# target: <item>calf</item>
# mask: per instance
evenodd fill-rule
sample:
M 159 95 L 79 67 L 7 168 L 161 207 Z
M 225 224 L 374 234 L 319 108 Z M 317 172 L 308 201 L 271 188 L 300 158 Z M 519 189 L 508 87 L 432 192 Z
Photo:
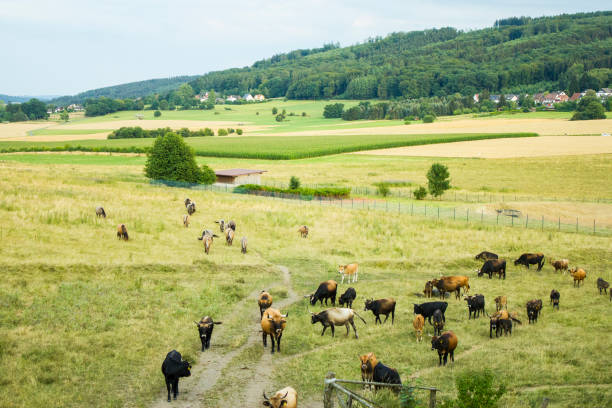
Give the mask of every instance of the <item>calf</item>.
M 475 256 L 475 260 L 480 260 L 487 261 L 489 260 L 498 259 L 498 255 L 494 253 L 486 251 L 484 251 Z
M 597 281 L 597 287 L 601 296 L 602 292 L 602 289 L 607 295 L 607 290 L 609 287 L 609 283 L 603 279 L 602 278 L 598 278 Z M 612 294 L 612 289 L 611 292 Z
M 188 213 L 190 216 L 194 213 L 196 212 L 196 205 L 194 201 L 193 201 L 189 203 L 186 208 Z
M 469 283 L 469 278 L 466 276 L 450 276 L 448 277 L 441 277 L 440 279 L 436 279 L 432 280 L 433 285 L 437 287 L 440 292 L 441 298 L 445 297 L 444 296 L 445 292 L 455 292 L 457 300 L 460 296 L 460 292 L 462 287 L 464 288 L 464 292 L 468 293 L 470 288 Z
M 236 223 L 232 220 L 230 220 L 227 225 L 227 228 L 229 228 L 233 230 L 235 233 L 236 229 Z
M 165 378 L 166 385 L 168 394 L 167 399 L 169 403 L 171 400 L 171 392 L 172 390 L 175 401 L 179 392 L 178 387 L 179 378 L 184 377 L 189 377 L 191 374 L 191 365 L 188 361 L 183 361 L 180 352 L 173 350 L 168 353 L 162 365 L 161 370 Z
M 496 311 L 502 310 L 504 307 L 507 311 L 507 297 L 505 296 L 499 296 L 495 298 L 496 307 Z
M 392 325 L 394 322 L 394 318 L 396 302 L 393 298 L 383 298 L 385 299 L 372 300 L 374 299 L 365 300 L 365 306 L 364 311 L 371 310 L 375 316 L 375 323 L 379 322 L 382 324 L 387 322 L 390 313 L 392 317 Z M 384 323 L 381 321 L 380 316 L 381 314 L 386 316 Z
M 232 246 L 234 237 L 234 231 L 230 228 L 229 227 L 226 231 L 226 243 L 228 246 Z
M 185 228 L 188 228 L 189 224 L 189 220 L 190 218 L 188 214 L 184 214 L 183 217 L 183 223 Z
M 260 317 L 264 317 L 263 316 L 264 311 L 272 306 L 273 302 L 273 297 L 266 291 L 262 290 L 259 297 L 258 301 L 258 305 L 260 309 Z
M 223 233 L 225 228 L 225 223 L 223 219 L 219 220 L 214 222 L 218 224 L 219 224 L 220 232 Z
M 342 306 L 347 305 L 347 307 L 352 308 L 353 301 L 355 300 L 356 296 L 356 292 L 354 288 L 350 287 L 339 297 L 339 305 Z
M 208 256 L 213 240 L 213 239 L 211 236 L 207 235 L 203 238 L 203 243 L 205 252 Z
M 478 272 L 478 278 L 484 274 L 488 274 L 490 280 L 493 274 L 497 272 L 499 280 L 503 277 L 504 281 L 506 277 L 506 261 L 503 259 L 500 260 L 496 259 L 488 260 L 484 263 L 482 267 Z
M 538 266 L 537 271 L 541 271 L 544 264 L 544 254 L 540 253 L 523 253 L 519 258 L 514 261 L 514 265 L 524 265 L 529 269 L 530 264 L 537 264 Z
M 550 294 L 550 302 L 553 306 L 553 311 L 555 307 L 559 310 L 559 306 L 560 294 L 557 290 L 553 289 Z
M 439 309 L 435 311 L 433 315 L 433 319 L 434 335 L 439 335 L 441 334 L 444 327 L 444 320 L 442 316 L 442 313 Z
M 241 242 L 241 253 L 246 254 L 247 252 L 247 239 L 246 237 L 242 237 Z
M 505 336 L 509 335 L 508 334 L 512 335 L 512 319 L 500 319 L 499 322 L 499 326 L 501 330 L 503 330 L 504 337 Z
M 368 382 L 375 382 L 391 384 L 397 384 L 401 385 L 401 379 L 398 373 L 395 369 L 386 366 L 377 360 L 376 355 L 371 352 L 360 357 L 362 380 Z M 397 393 L 399 390 L 394 389 Z
M 572 276 L 574 281 L 574 285 L 575 287 L 577 282 L 577 286 L 579 287 L 581 282 L 583 282 L 586 277 L 586 272 L 581 268 L 574 268 L 569 271 L 571 276 Z
M 269 308 L 265 310 L 261 320 L 263 342 L 263 346 L 267 348 L 267 336 L 269 335 L 271 339 L 271 353 L 275 353 L 275 340 L 277 345 L 277 351 L 280 352 L 280 344 L 283 332 L 286 326 L 286 318 L 289 314 L 282 315 L 277 309 Z
M 117 228 L 117 237 L 119 240 L 124 239 L 122 240 L 128 241 L 129 238 L 126 226 L 124 225 L 126 224 L 119 224 Z
M 432 345 L 432 350 L 437 350 L 439 355 L 439 365 L 442 365 L 442 363 L 447 364 L 447 358 L 450 353 L 451 362 L 454 362 L 454 351 L 456 348 L 458 343 L 458 339 L 456 335 L 451 331 L 446 331 L 440 336 L 433 336 L 431 341 Z
M 222 322 L 215 322 L 210 316 L 205 316 L 199 322 L 195 322 L 198 328 L 200 338 L 202 345 L 202 352 L 210 347 L 210 342 L 213 330 L 215 325 L 222 324 Z
M 431 298 L 433 294 L 433 285 L 431 281 L 427 281 L 423 292 L 426 298 Z
M 422 335 L 424 324 L 424 318 L 422 315 L 418 314 L 419 315 L 416 315 L 413 321 L 413 326 L 415 330 L 416 339 L 417 343 L 422 341 Z
M 311 323 L 315 325 L 318 321 L 324 326 L 321 335 L 322 337 L 328 326 L 331 327 L 332 338 L 335 336 L 335 326 L 345 326 L 347 331 L 346 336 L 348 336 L 350 329 L 349 324 L 352 326 L 355 334 L 355 338 L 358 338 L 358 336 L 354 322 L 354 316 L 357 315 L 366 324 L 365 320 L 350 308 L 331 308 L 317 314 L 311 312 Z
M 472 313 L 474 314 L 474 318 L 477 318 L 481 312 L 484 316 L 485 310 L 485 300 L 484 295 L 477 294 L 473 296 L 468 296 L 464 299 L 467 301 L 468 311 L 469 309 L 469 315 L 468 319 L 471 319 Z
M 341 283 L 343 283 L 345 276 L 348 276 L 348 283 L 351 283 L 351 275 L 353 278 L 353 283 L 357 282 L 358 276 L 358 264 L 356 263 L 351 263 L 353 264 L 343 265 L 339 265 L 338 269 L 338 273 L 342 276 L 342 280 Z
M 275 408 L 297 408 L 297 392 L 291 387 L 286 387 L 274 393 L 269 399 L 266 395 L 264 390 L 263 394 L 264 400 L 263 405 L 268 407 Z
M 301 237 L 303 238 L 307 238 L 309 231 L 308 227 L 304 225 L 299 228 L 298 231 L 299 232 Z
M 550 260 L 550 264 L 552 265 L 555 270 L 555 272 L 560 271 L 567 271 L 569 265 L 569 261 L 566 259 L 561 259 L 559 260 Z
M 318 300 L 322 304 L 324 299 L 327 306 L 327 300 L 331 298 L 331 303 L 334 307 L 337 293 L 337 282 L 333 280 L 329 280 L 321 283 L 314 294 L 304 296 L 307 298 L 310 298 L 311 305 L 315 305 Z
M 101 217 L 106 218 L 106 214 L 104 208 L 100 206 L 99 206 L 95 208 L 95 212 L 97 217 L 103 216 Z
M 530 325 L 533 321 L 533 323 L 537 322 L 538 317 L 540 312 L 542 308 L 542 303 L 541 299 L 536 299 L 538 300 L 532 300 L 528 301 L 526 305 L 527 313 Z
M 414 314 L 421 314 L 424 318 L 428 319 L 428 320 L 431 325 L 431 318 L 436 310 L 440 310 L 442 314 L 443 319 L 445 322 L 445 313 L 448 303 L 446 302 L 437 301 L 435 302 L 429 302 L 423 303 L 419 305 L 414 303 Z
M 496 337 L 498 337 L 500 332 L 500 319 L 496 317 L 492 316 L 491 318 L 490 316 L 490 338 L 492 338 L 492 334 L 494 330 L 496 334 Z

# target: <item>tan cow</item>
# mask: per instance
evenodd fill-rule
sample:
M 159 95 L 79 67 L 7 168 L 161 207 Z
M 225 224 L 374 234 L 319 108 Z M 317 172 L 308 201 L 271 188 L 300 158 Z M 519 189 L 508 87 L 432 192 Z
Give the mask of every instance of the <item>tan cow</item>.
M 190 218 L 188 214 L 184 214 L 183 217 L 183 223 L 185 228 L 189 227 Z
M 210 248 L 212 244 L 213 240 L 213 239 L 211 236 L 207 235 L 205 235 L 203 239 L 203 242 L 206 255 L 207 254 L 209 254 Z
M 439 289 L 441 298 L 445 298 L 444 297 L 445 292 L 455 292 L 457 300 L 460 298 L 460 293 L 462 286 L 464 289 L 464 293 L 467 294 L 470 288 L 469 283 L 469 278 L 466 276 L 450 276 L 448 277 L 441 277 L 441 278 L 432 280 L 433 285 Z
M 297 392 L 291 387 L 286 387 L 276 392 L 271 398 L 266 397 L 265 390 L 263 394 L 264 400 L 263 405 L 268 407 L 275 408 L 297 408 Z
M 561 259 L 559 260 L 550 260 L 550 264 L 554 267 L 555 271 L 555 272 L 559 271 L 563 272 L 568 270 L 569 262 L 567 259 Z
M 117 228 L 117 238 L 121 240 L 122 239 L 126 241 L 128 241 L 129 238 L 126 226 L 124 225 L 126 224 L 119 224 Z
M 227 228 L 229 229 L 226 229 L 226 243 L 228 246 L 232 246 L 234 237 L 234 230 L 230 229 L 232 228 Z
M 498 311 L 504 308 L 507 310 L 507 297 L 505 296 L 499 296 L 495 298 L 496 307 L 496 311 Z
M 341 276 L 342 274 L 342 278 L 341 283 L 343 283 L 345 276 L 348 276 L 348 283 L 351 283 L 351 275 L 353 278 L 353 283 L 358 281 L 358 265 L 357 263 L 353 263 L 351 264 L 343 265 L 339 265 L 338 267 L 338 271 Z
M 307 238 L 309 231 L 308 227 L 304 225 L 299 228 L 298 231 L 303 238 Z
M 574 280 L 574 285 L 575 287 L 577 282 L 579 287 L 581 282 L 586 278 L 586 272 L 581 268 L 572 268 L 569 272 L 573 278 Z
M 415 330 L 416 337 L 416 341 L 418 342 L 422 341 L 422 335 L 424 324 L 424 318 L 422 315 L 418 314 L 419 315 L 416 315 L 413 321 L 413 326 Z
M 277 347 L 276 351 L 280 352 L 280 344 L 283 332 L 286 326 L 286 318 L 289 314 L 282 315 L 279 310 L 270 307 L 264 311 L 261 321 L 263 343 L 264 347 L 267 347 L 267 336 L 270 335 L 272 347 L 271 350 L 272 355 L 275 351 L 275 340 Z

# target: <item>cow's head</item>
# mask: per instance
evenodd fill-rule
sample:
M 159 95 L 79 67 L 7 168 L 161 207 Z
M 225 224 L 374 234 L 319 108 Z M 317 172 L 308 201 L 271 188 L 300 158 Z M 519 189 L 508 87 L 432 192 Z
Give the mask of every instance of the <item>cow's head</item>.
M 521 258 L 518 258 L 520 259 L 516 259 L 514 262 L 514 265 L 517 265 L 521 263 Z
M 324 322 L 324 315 L 323 317 L 324 312 L 317 314 L 310 312 L 311 314 L 311 323 L 314 324 L 318 322 Z
M 191 371 L 192 367 L 190 363 L 187 361 L 182 361 L 183 368 L 180 374 L 178 375 L 181 377 L 187 377 L 191 376 Z
M 268 321 L 272 324 L 275 334 L 279 335 L 282 334 L 283 328 L 285 327 L 283 327 L 286 323 L 286 317 L 288 316 L 288 312 L 287 314 L 273 317 L 269 314 L 267 315 Z
M 278 392 L 270 398 L 267 397 L 264 390 L 263 395 L 264 398 L 263 405 L 266 406 L 274 408 L 281 408 L 287 405 L 287 401 L 286 398 L 288 394 L 288 391 L 283 395 Z
M 365 302 L 364 311 L 371 310 L 373 306 L 374 300 L 372 299 L 366 299 Z
M 344 274 L 345 269 L 345 265 L 339 265 L 338 268 L 338 272 L 340 275 Z
M 362 372 L 371 372 L 375 366 L 377 362 L 375 354 L 371 352 L 364 355 L 359 356 L 361 367 Z
M 414 305 L 414 314 L 423 314 L 421 309 L 420 305 L 416 304 L 412 304 Z
M 441 349 L 442 345 L 441 344 L 441 337 L 437 336 L 430 336 L 432 337 L 431 340 L 432 350 L 439 349 Z

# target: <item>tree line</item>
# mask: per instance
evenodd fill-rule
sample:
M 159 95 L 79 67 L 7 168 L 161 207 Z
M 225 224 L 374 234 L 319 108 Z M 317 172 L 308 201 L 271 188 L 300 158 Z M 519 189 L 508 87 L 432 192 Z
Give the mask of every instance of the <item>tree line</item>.
M 13 122 L 32 120 L 48 119 L 47 106 L 44 102 L 34 98 L 27 102 L 21 103 L 12 103 L 7 105 L 2 101 L 0 101 L 0 122 L 4 121 Z

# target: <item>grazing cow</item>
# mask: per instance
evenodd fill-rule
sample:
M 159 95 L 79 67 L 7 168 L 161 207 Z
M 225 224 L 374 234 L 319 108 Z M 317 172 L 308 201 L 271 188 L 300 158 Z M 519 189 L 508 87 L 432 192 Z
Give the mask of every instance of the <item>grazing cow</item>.
M 609 287 L 609 283 L 600 277 L 600 278 L 597 279 L 597 287 L 601 296 L 602 293 L 602 289 L 607 295 L 607 290 Z M 612 294 L 612 289 L 611 292 Z
M 305 297 L 310 299 L 311 305 L 315 305 L 317 301 L 320 301 L 321 305 L 323 305 L 323 301 L 324 299 L 327 306 L 327 300 L 330 299 L 333 306 L 335 306 L 336 297 L 337 293 L 337 282 L 333 280 L 329 280 L 321 283 L 314 294 L 306 295 Z
M 496 307 L 496 311 L 498 311 L 504 308 L 507 310 L 507 297 L 505 296 L 499 296 L 495 298 Z
M 423 292 L 426 298 L 431 298 L 433 294 L 433 285 L 431 281 L 427 281 Z
M 179 393 L 178 384 L 180 377 L 189 377 L 191 374 L 191 365 L 188 361 L 183 361 L 180 353 L 175 350 L 171 350 L 167 355 L 162 365 L 161 369 L 165 379 L 168 394 L 167 399 L 169 403 L 171 400 L 171 392 L 172 390 L 174 399 L 176 400 Z
M 286 326 L 286 318 L 288 314 L 283 315 L 276 309 L 270 307 L 264 311 L 261 322 L 263 341 L 264 347 L 267 347 L 267 336 L 270 335 L 272 348 L 271 349 L 272 354 L 275 352 L 274 347 L 276 340 L 277 347 L 277 351 L 280 352 L 280 344 L 283 332 Z
M 117 228 L 117 237 L 119 240 L 124 239 L 122 240 L 128 241 L 129 238 L 126 226 L 124 225 L 126 224 L 119 224 Z
M 440 298 L 444 298 L 444 294 L 447 292 L 455 292 L 457 300 L 459 299 L 461 294 L 461 288 L 464 287 L 464 293 L 468 293 L 470 288 L 469 283 L 469 278 L 465 276 L 451 276 L 447 277 L 441 277 L 440 279 L 436 279 L 432 280 L 433 285 L 437 287 L 440 292 Z
M 95 212 L 97 217 L 103 216 L 101 217 L 106 218 L 106 214 L 104 208 L 100 206 L 99 206 L 95 208 Z
M 444 329 L 444 324 L 445 322 L 443 318 L 442 313 L 439 308 L 434 312 L 433 317 L 433 319 L 434 335 L 439 335 L 441 334 L 443 329 Z
M 478 294 L 472 296 L 468 296 L 464 299 L 467 301 L 467 305 L 469 310 L 469 315 L 468 319 L 471 319 L 472 312 L 474 314 L 474 318 L 476 318 L 481 314 L 479 313 L 485 314 L 485 299 L 484 295 Z
M 514 261 L 514 265 L 524 265 L 529 269 L 530 264 L 537 264 L 538 266 L 537 271 L 541 271 L 544 264 L 544 260 L 545 256 L 541 253 L 523 253 L 519 258 Z
M 232 246 L 234 237 L 234 230 L 233 230 L 230 228 L 229 227 L 226 231 L 226 243 L 228 246 Z
M 215 325 L 222 324 L 222 321 L 216 322 L 210 317 L 205 315 L 199 322 L 195 322 L 198 328 L 200 338 L 202 345 L 202 352 L 210 347 L 210 342 L 212 333 Z
M 431 325 L 431 318 L 436 310 L 440 310 L 442 314 L 443 319 L 445 322 L 445 313 L 448 303 L 446 302 L 437 301 L 435 302 L 429 302 L 423 303 L 419 305 L 414 303 L 414 314 L 421 314 L 424 318 L 428 319 L 428 321 Z
M 273 297 L 267 292 L 262 290 L 259 297 L 258 301 L 258 305 L 260 309 L 260 317 L 264 317 L 263 316 L 264 311 L 272 306 L 273 301 Z
M 297 393 L 292 387 L 286 387 L 273 394 L 269 399 L 266 395 L 264 390 L 263 394 L 264 400 L 263 405 L 268 407 L 275 408 L 297 408 L 297 402 L 298 398 Z
M 225 223 L 223 219 L 219 220 L 214 222 L 218 224 L 219 224 L 220 232 L 223 233 L 225 228 Z
M 573 278 L 574 282 L 575 287 L 577 282 L 579 288 L 581 282 L 586 278 L 586 272 L 581 268 L 572 268 L 569 272 L 570 274 Z
M 214 238 L 218 238 L 219 236 L 213 233 L 213 231 L 208 229 L 204 229 L 206 230 L 203 230 L 201 236 L 197 238 L 199 239 L 197 240 L 202 240 L 207 236 L 211 238 L 211 240 Z
M 227 228 L 229 228 L 233 230 L 235 233 L 236 229 L 236 223 L 232 220 L 230 220 L 227 225 Z
M 190 218 L 188 214 L 184 214 L 183 217 L 183 223 L 185 228 L 188 228 L 189 226 Z
M 563 272 L 568 270 L 569 262 L 567 259 L 561 259 L 559 260 L 550 260 L 550 264 L 554 267 L 555 271 L 555 272 L 559 271 Z
M 211 236 L 207 235 L 203 238 L 203 243 L 205 251 L 205 252 L 208 256 L 213 240 L 213 239 Z
M 456 335 L 451 331 L 446 331 L 440 336 L 433 336 L 431 341 L 432 345 L 432 350 L 437 350 L 439 355 L 439 365 L 442 365 L 442 363 L 447 364 L 447 358 L 450 353 L 451 362 L 454 362 L 454 351 L 456 348 L 458 343 L 458 339 Z
M 323 326 L 321 336 L 323 336 L 328 326 L 331 327 L 332 338 L 335 336 L 335 326 L 345 326 L 347 331 L 346 336 L 348 336 L 350 329 L 349 324 L 352 326 L 355 334 L 355 338 L 358 338 L 356 327 L 354 323 L 354 316 L 356 315 L 365 323 L 367 322 L 353 310 L 349 308 L 331 308 L 316 314 L 311 311 L 311 323 L 315 324 L 320 321 Z
M 506 261 L 503 259 L 500 260 L 496 259 L 488 260 L 484 263 L 482 267 L 478 272 L 478 277 L 480 277 L 484 274 L 488 274 L 490 280 L 493 274 L 497 272 L 499 280 L 503 277 L 504 281 L 506 277 Z
M 339 297 L 339 305 L 342 306 L 347 305 L 347 307 L 352 308 L 353 301 L 355 300 L 356 296 L 356 292 L 354 288 L 350 287 Z
M 188 198 L 187 197 L 184 201 L 184 204 L 186 208 L 187 208 L 190 203 L 191 205 L 191 200 Z
M 417 343 L 422 341 L 422 335 L 424 324 L 424 318 L 422 315 L 418 314 L 419 315 L 416 315 L 413 321 L 413 326 L 415 330 L 416 339 Z
M 401 379 L 398 373 L 395 369 L 386 366 L 377 360 L 376 355 L 371 352 L 360 357 L 362 380 L 368 382 L 375 382 L 391 384 L 401 384 Z M 397 392 L 398 390 L 393 390 Z
M 533 323 L 537 322 L 538 317 L 540 312 L 542 308 L 542 303 L 541 299 L 536 299 L 538 300 L 532 300 L 528 301 L 526 305 L 527 313 L 530 325 L 533 321 Z
M 248 253 L 247 252 L 247 239 L 246 237 L 242 237 L 241 242 L 241 252 L 244 254 Z
M 390 313 L 392 317 L 392 325 L 394 322 L 394 318 L 396 302 L 393 298 L 383 298 L 385 299 L 372 300 L 374 299 L 365 300 L 365 306 L 364 311 L 371 310 L 375 316 L 375 323 L 379 322 L 382 324 L 387 322 Z M 386 316 L 385 320 L 386 321 L 382 322 L 379 316 L 382 314 Z
M 308 227 L 304 225 L 299 228 L 298 231 L 300 234 L 302 238 L 307 238 L 309 231 Z
M 480 260 L 487 261 L 489 260 L 498 259 L 498 255 L 494 253 L 486 251 L 484 251 L 475 256 L 475 260 Z
M 555 307 L 559 310 L 559 306 L 560 294 L 557 290 L 553 289 L 550 294 L 550 302 L 553 306 L 553 311 Z
M 348 276 L 348 283 L 351 283 L 351 275 L 353 278 L 353 283 L 357 282 L 358 278 L 358 265 L 357 263 L 353 263 L 351 264 L 343 265 L 339 265 L 338 268 L 338 272 L 342 277 L 341 283 L 343 283 L 345 276 Z
M 187 211 L 190 216 L 194 213 L 196 212 L 196 204 L 193 200 L 188 206 L 187 204 Z

